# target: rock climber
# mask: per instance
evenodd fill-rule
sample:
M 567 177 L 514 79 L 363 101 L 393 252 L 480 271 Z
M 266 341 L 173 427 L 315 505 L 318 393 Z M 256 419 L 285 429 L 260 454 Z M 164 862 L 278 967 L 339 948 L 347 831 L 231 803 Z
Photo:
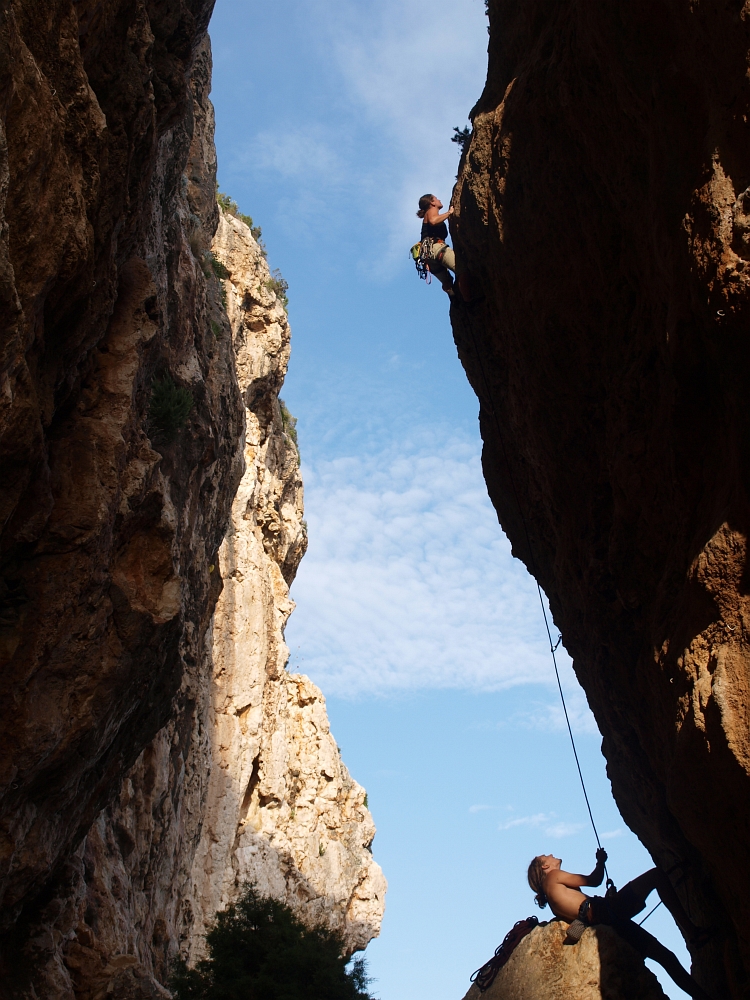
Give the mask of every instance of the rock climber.
M 452 207 L 442 214 L 443 203 L 433 194 L 426 194 L 419 199 L 419 209 L 416 215 L 423 220 L 421 232 L 422 251 L 423 257 L 427 260 L 430 272 L 438 279 L 449 297 L 453 300 L 455 293 L 453 278 L 449 271 L 456 271 L 455 251 L 447 245 L 448 229 L 445 220 L 454 212 Z
M 590 875 L 572 874 L 561 869 L 561 859 L 550 854 L 535 857 L 528 867 L 528 882 L 535 894 L 536 903 L 542 908 L 549 904 L 555 915 L 571 924 L 569 939 L 577 940 L 585 927 L 600 924 L 609 925 L 643 957 L 651 958 L 662 966 L 678 986 L 696 1000 L 711 1000 L 705 992 L 682 966 L 676 956 L 647 931 L 633 921 L 633 917 L 644 909 L 648 895 L 655 889 L 686 938 L 689 950 L 694 951 L 706 944 L 712 933 L 692 923 L 682 906 L 669 878 L 659 868 L 653 868 L 630 882 L 617 892 L 611 892 L 605 897 L 584 895 L 579 887 L 596 887 L 602 884 L 607 853 L 601 847 L 596 853 L 596 866 Z

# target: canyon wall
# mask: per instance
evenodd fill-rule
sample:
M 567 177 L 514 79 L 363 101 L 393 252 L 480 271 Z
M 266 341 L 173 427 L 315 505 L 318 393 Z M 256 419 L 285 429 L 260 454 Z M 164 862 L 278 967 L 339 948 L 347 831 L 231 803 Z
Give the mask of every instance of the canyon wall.
M 283 627 L 293 606 L 287 591 L 306 546 L 298 456 L 277 398 L 289 358 L 289 325 L 261 250 L 244 224 L 217 211 L 207 23 L 213 3 L 198 0 L 13 1 L 0 14 L 3 142 L 0 146 L 0 295 L 2 326 L 0 429 L 0 642 L 3 692 L 0 727 L 0 994 L 43 998 L 160 997 L 174 956 L 200 956 L 206 922 L 250 880 L 294 906 L 305 919 L 337 928 L 353 951 L 378 932 L 386 885 L 369 849 L 375 832 L 364 792 L 348 775 L 329 732 L 323 696 L 305 677 L 287 675 Z
M 750 870 L 744 860 L 750 827 L 750 614 L 747 539 L 748 526 L 750 253 L 750 92 L 748 68 L 750 4 L 677 0 L 589 5 L 567 0 L 491 0 L 487 86 L 472 113 L 473 134 L 463 155 L 453 201 L 452 231 L 472 302 L 451 306 L 458 352 L 479 398 L 487 487 L 515 552 L 539 579 L 598 723 L 614 794 L 624 817 L 662 867 L 688 863 L 678 890 L 695 921 L 717 927 L 717 937 L 693 957 L 695 976 L 712 995 L 750 996 Z

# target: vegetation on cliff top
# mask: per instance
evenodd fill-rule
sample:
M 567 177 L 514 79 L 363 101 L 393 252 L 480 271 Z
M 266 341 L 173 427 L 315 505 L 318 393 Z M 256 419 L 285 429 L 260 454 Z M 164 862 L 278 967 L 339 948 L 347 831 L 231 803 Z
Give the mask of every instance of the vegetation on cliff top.
M 299 458 L 301 457 L 298 440 L 298 435 L 296 427 L 298 419 L 291 414 L 283 400 L 279 397 L 279 403 L 284 431 L 294 444 Z
M 216 915 L 216 920 L 206 936 L 209 956 L 190 970 L 183 961 L 176 965 L 170 986 L 176 1000 L 321 1000 L 373 1000 L 367 990 L 368 981 L 364 958 L 355 959 L 347 970 L 347 959 L 343 954 L 343 941 L 338 935 L 321 927 L 310 928 L 304 925 L 286 904 L 260 895 L 253 885 L 247 885 L 238 901 Z

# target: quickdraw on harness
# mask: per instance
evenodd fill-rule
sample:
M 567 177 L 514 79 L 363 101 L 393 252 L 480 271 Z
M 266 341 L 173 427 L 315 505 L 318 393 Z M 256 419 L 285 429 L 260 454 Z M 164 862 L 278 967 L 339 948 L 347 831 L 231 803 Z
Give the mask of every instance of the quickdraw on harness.
M 443 248 L 436 253 L 433 252 L 434 244 L 433 238 L 426 237 L 420 242 L 412 246 L 410 254 L 414 261 L 419 278 L 427 281 L 428 285 L 431 281 L 430 262 L 435 262 L 442 265 L 442 259 L 448 247 L 447 243 L 443 243 Z

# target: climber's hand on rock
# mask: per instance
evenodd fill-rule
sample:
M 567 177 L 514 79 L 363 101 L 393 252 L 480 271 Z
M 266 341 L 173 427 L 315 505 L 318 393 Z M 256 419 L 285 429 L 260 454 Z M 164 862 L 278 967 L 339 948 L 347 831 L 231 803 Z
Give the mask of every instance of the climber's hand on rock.
M 596 857 L 597 863 L 602 865 L 606 863 L 608 857 L 607 852 L 603 848 L 599 848 L 596 852 Z
M 454 213 L 454 209 L 453 206 L 450 206 L 447 212 L 448 215 L 450 215 Z

